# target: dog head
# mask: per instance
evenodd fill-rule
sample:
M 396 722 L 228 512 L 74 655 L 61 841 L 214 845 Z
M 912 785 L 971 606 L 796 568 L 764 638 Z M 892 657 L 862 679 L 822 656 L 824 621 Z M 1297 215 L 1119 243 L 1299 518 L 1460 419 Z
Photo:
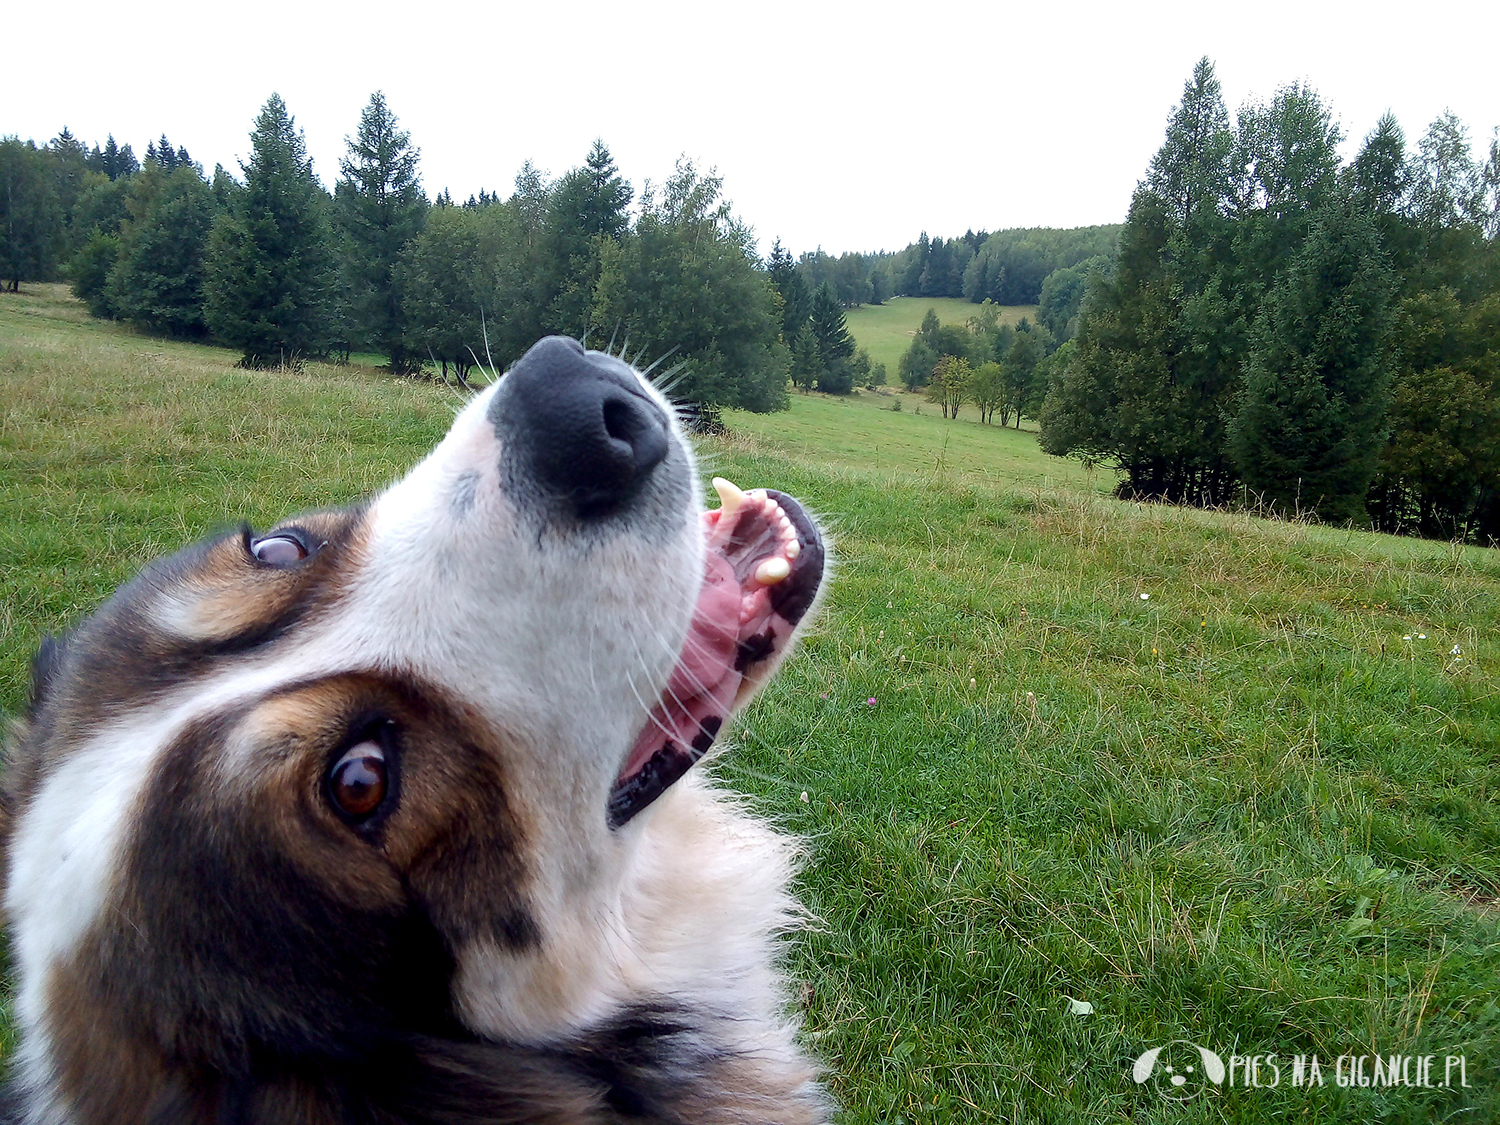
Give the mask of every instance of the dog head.
M 401 481 L 365 505 L 214 538 L 148 567 L 71 635 L 38 655 L 33 707 L 10 764 L 7 907 L 19 969 L 20 1079 L 33 1105 L 53 1106 L 60 1120 L 220 1119 L 231 1105 L 248 1120 L 316 1103 L 300 1120 L 366 1099 L 384 1112 L 439 1070 L 514 1091 L 535 1084 L 549 1107 L 564 1087 L 583 1106 L 647 1096 L 598 1070 L 626 1066 L 591 1038 L 600 1028 L 682 1024 L 681 1017 L 641 1016 L 691 984 L 664 963 L 659 987 L 643 1001 L 638 965 L 659 953 L 636 900 L 663 845 L 652 824 L 677 823 L 696 789 L 676 783 L 782 659 L 823 585 L 823 545 L 815 525 L 789 497 L 719 483 L 721 508 L 703 511 L 691 453 L 666 402 L 625 363 L 562 338 L 546 339 L 464 410 L 439 446 Z M 504 1064 L 455 1061 L 508 1043 Z M 755 976 L 761 969 L 725 963 L 712 972 Z

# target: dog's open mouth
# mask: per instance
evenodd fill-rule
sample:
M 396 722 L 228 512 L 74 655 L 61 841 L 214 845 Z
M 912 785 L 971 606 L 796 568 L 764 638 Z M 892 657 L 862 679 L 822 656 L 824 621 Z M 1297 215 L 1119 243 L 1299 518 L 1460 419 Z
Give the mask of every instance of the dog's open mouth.
M 787 649 L 797 626 L 813 602 L 822 582 L 825 549 L 817 528 L 795 500 L 780 491 L 757 489 L 746 493 L 722 478 L 714 479 L 722 507 L 705 513 L 706 575 L 680 657 L 662 697 L 652 709 L 615 784 L 608 805 L 609 825 L 619 828 L 679 779 L 711 746 L 744 689 L 760 683 Z

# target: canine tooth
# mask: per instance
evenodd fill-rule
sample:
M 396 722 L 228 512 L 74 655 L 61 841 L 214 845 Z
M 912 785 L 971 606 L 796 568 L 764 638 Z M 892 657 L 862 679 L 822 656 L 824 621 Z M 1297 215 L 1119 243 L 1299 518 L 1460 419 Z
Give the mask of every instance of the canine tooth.
M 722 477 L 714 477 L 712 484 L 720 499 L 721 505 L 721 512 L 723 516 L 733 515 L 743 505 L 747 494 L 736 485 Z
M 773 585 L 785 579 L 790 574 L 790 565 L 787 559 L 780 556 L 774 556 L 761 562 L 755 570 L 755 577 L 758 582 L 765 586 Z

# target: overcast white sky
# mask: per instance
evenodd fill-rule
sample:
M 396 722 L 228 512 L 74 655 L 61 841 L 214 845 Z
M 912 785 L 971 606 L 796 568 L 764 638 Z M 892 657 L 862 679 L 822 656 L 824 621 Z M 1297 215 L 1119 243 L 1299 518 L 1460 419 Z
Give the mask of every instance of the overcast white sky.
M 411 3 L 262 0 L 256 3 L 16 0 L 0 13 L 6 60 L 0 131 L 44 141 L 66 125 L 89 144 L 112 133 L 138 152 L 163 130 L 211 172 L 216 161 L 237 172 L 255 114 L 272 91 L 280 92 L 303 130 L 318 173 L 331 187 L 345 142 L 372 90 L 380 88 L 422 151 L 422 174 L 430 195 L 447 186 L 459 200 L 482 187 L 507 193 L 526 158 L 555 175 L 581 163 L 594 137 L 603 137 L 632 185 L 665 179 L 680 153 L 719 170 L 736 211 L 755 227 L 764 251 L 777 236 L 793 251 L 898 249 L 924 231 L 947 237 L 971 228 L 1120 222 L 1196 59 L 1214 59 L 1231 110 L 1290 81 L 1308 79 L 1328 101 L 1356 142 L 1388 107 L 1396 113 L 1412 146 L 1436 114 L 1450 108 L 1466 122 L 1477 149 L 1500 123 L 1500 2 L 1405 4 L 1270 0 L 1235 5 L 1204 2 L 829 4 L 808 0 L 740 5 L 705 3 Z

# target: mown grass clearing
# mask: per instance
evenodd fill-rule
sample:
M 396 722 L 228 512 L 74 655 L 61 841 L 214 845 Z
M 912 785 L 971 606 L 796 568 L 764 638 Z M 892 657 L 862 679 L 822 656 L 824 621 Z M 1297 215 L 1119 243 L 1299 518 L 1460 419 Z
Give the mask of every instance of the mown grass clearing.
M 733 435 L 704 443 L 706 466 L 747 486 L 770 484 L 803 497 L 831 523 L 840 564 L 823 623 L 742 721 L 718 772 L 809 846 L 802 892 L 822 922 L 793 945 L 793 968 L 806 985 L 806 1029 L 850 1122 L 1488 1121 L 1500 1119 L 1500 810 L 1500 552 L 1122 502 L 995 428 L 880 411 L 874 401 L 795 396 L 791 415 L 730 419 Z M 89 320 L 58 292 L 0 298 L 0 706 L 22 706 L 26 658 L 41 634 L 75 621 L 146 559 L 241 517 L 262 525 L 295 508 L 350 500 L 394 478 L 438 440 L 459 401 L 452 391 L 355 368 L 311 368 L 297 376 L 239 372 L 230 353 L 145 339 Z M 1231 1054 L 1319 1054 L 1325 1087 L 1216 1088 L 1181 1106 L 1130 1080 L 1137 1055 L 1179 1037 Z M 1469 1088 L 1338 1087 L 1336 1057 L 1405 1054 L 1464 1055 Z
M 1118 477 L 1107 469 L 1091 471 L 1072 461 L 1043 454 L 1037 445 L 1034 427 L 1018 430 L 980 423 L 972 406 L 956 420 L 945 420 L 937 407 L 920 396 L 888 388 L 875 392 L 865 390 L 851 396 L 793 393 L 790 411 L 766 416 L 730 410 L 725 418 L 733 433 L 756 438 L 762 448 L 777 450 L 797 462 L 886 473 L 941 474 L 949 481 L 1017 487 L 1066 486 L 1092 492 L 1112 490 Z
M 873 360 L 886 363 L 888 382 L 893 385 L 898 382 L 898 365 L 928 310 L 933 308 L 942 323 L 961 325 L 976 314 L 979 306 L 963 298 L 935 298 L 893 297 L 881 305 L 864 305 L 846 312 L 846 323 L 858 345 L 868 350 Z M 1001 323 L 1013 325 L 1023 317 L 1035 318 L 1037 306 L 1007 306 L 1002 308 Z

